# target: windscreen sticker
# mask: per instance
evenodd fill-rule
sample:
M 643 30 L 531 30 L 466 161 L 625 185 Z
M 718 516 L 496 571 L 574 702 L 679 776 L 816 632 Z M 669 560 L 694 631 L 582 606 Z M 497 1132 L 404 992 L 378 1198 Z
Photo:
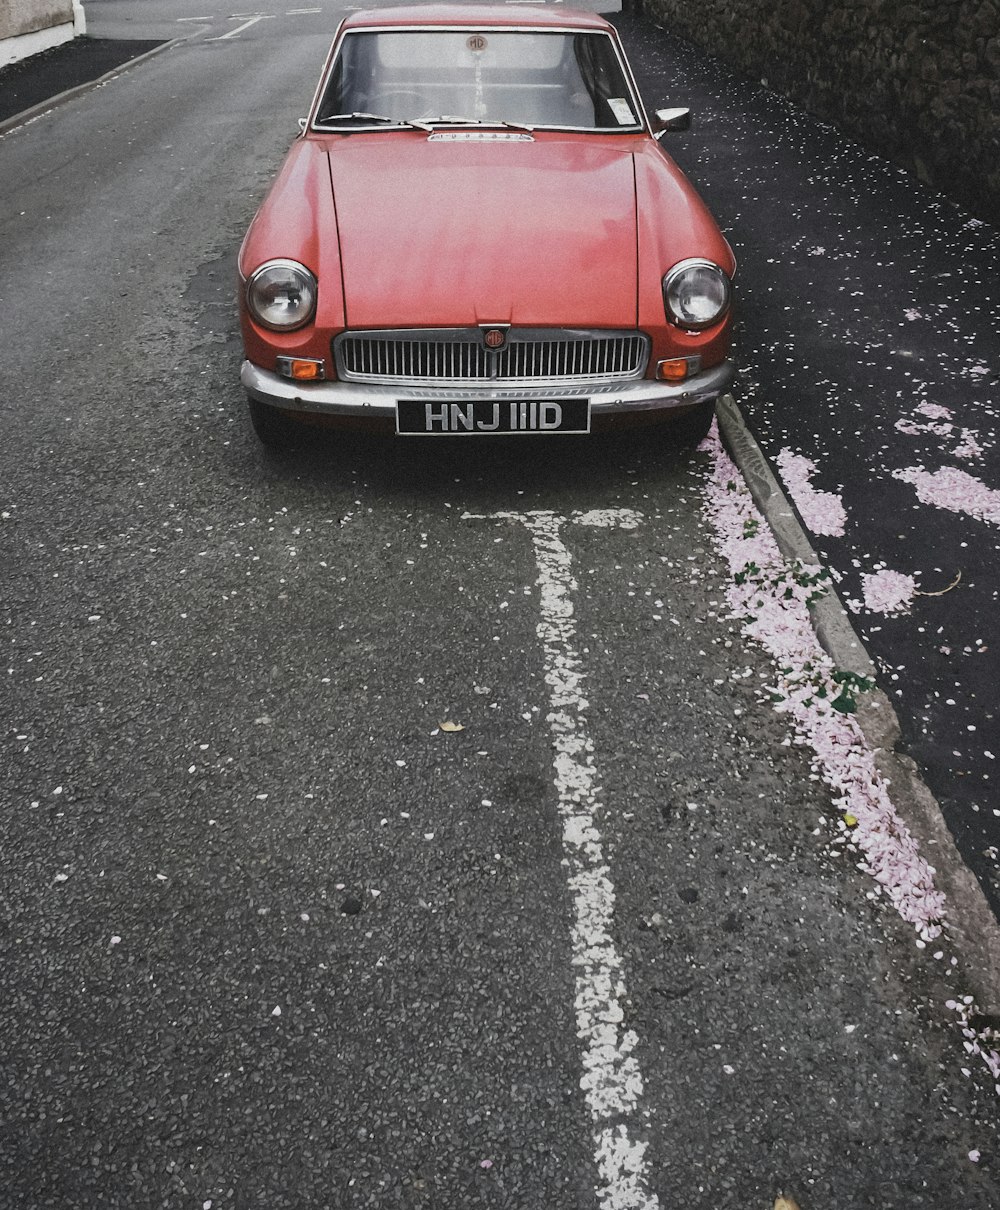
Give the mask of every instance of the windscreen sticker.
M 619 125 L 634 125 L 636 121 L 635 117 L 628 103 L 623 98 L 609 98 L 608 103 Z

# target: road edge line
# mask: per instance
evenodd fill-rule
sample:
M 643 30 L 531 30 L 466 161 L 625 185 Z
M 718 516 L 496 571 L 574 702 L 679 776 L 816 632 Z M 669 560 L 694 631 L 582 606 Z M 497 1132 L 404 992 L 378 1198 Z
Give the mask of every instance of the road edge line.
M 935 870 L 935 882 L 953 910 L 946 915 L 946 932 L 963 963 L 963 974 L 983 1011 L 1000 1012 L 1000 926 L 979 883 L 958 850 L 939 805 L 912 757 L 898 750 L 903 738 L 896 711 L 884 691 L 879 687 L 863 697 L 855 718 L 874 755 L 876 767 L 885 781 L 894 808 L 915 837 L 922 853 Z M 748 427 L 733 396 L 720 397 L 717 412 L 720 435 L 785 558 L 815 565 L 822 565 L 792 505 Z M 875 678 L 876 668 L 833 586 L 809 611 L 819 643 L 839 668 Z
M 70 88 L 11 117 L 0 122 L 0 137 L 71 100 L 125 72 L 134 66 L 189 39 L 185 36 L 171 39 L 131 59 L 127 60 L 92 80 Z

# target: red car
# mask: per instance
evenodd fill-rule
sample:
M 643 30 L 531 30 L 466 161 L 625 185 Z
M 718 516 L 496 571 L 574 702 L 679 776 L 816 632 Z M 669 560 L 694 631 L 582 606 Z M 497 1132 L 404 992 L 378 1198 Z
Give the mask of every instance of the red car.
M 704 204 L 657 141 L 665 130 L 687 128 L 688 110 L 661 110 L 648 119 L 614 28 L 598 15 L 540 8 L 441 5 L 382 9 L 350 15 L 338 29 L 308 116 L 242 245 L 240 303 L 246 359 L 241 373 L 255 430 L 266 444 L 285 444 L 310 416 L 380 420 L 402 435 L 550 434 L 588 432 L 630 412 L 672 420 L 685 439 L 701 437 L 710 423 L 715 401 L 731 384 L 730 342 L 733 253 Z

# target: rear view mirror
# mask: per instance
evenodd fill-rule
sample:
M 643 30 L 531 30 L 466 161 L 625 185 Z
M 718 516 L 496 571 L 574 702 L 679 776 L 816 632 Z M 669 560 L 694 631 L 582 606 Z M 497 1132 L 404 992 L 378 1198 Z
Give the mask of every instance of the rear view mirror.
M 654 133 L 657 137 L 665 132 L 684 131 L 689 130 L 691 126 L 691 112 L 689 108 L 656 109 L 652 125 Z

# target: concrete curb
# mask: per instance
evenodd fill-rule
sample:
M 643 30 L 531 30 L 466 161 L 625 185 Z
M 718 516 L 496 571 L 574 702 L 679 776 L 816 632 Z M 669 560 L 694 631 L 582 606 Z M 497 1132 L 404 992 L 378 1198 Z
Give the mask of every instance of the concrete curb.
M 880 688 L 863 697 L 856 719 L 874 754 L 876 766 L 887 783 L 892 803 L 935 871 L 937 887 L 945 894 L 949 907 L 946 931 L 961 961 L 963 977 L 982 1011 L 1000 1012 L 1000 926 L 978 882 L 961 857 L 934 796 L 925 783 L 914 760 L 896 749 L 901 739 L 900 724 L 890 701 Z M 821 564 L 800 521 L 731 396 L 723 396 L 716 407 L 721 438 L 743 476 L 757 506 L 766 519 L 785 558 L 816 565 Z M 811 610 L 819 642 L 839 668 L 873 678 L 877 671 L 833 588 Z
M 129 70 L 134 66 L 189 39 L 187 35 L 163 43 L 142 54 L 124 62 L 94 79 L 68 89 L 13 116 L 0 122 L 0 137 L 57 107 Z

